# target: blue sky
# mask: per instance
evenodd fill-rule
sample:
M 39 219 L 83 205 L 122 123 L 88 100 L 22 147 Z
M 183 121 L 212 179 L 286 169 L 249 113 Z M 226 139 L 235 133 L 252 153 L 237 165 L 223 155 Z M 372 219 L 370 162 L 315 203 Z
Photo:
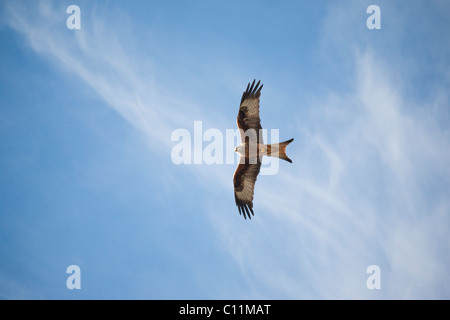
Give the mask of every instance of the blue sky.
M 5 0 L 0 4 L 0 173 L 0 299 L 449 299 L 450 238 L 449 233 L 450 134 L 449 127 L 450 51 L 448 1 L 298 1 L 18 1 Z M 234 129 L 239 100 L 249 80 L 262 79 L 261 116 L 263 128 L 279 130 L 280 140 L 295 139 L 287 151 L 294 164 L 280 163 L 278 175 L 260 176 L 255 189 L 255 219 L 244 221 L 234 205 L 232 178 L 236 165 L 174 165 L 171 160 L 171 133 L 178 128 L 193 130 L 194 121 L 202 121 L 203 128 Z M 366 8 L 375 3 L 381 8 L 381 30 L 366 29 Z M 68 30 L 66 8 L 75 3 L 81 8 L 81 30 Z M 66 268 L 75 264 L 81 267 L 81 290 L 68 290 Z M 381 270 L 381 290 L 368 290 L 366 267 L 376 264 Z

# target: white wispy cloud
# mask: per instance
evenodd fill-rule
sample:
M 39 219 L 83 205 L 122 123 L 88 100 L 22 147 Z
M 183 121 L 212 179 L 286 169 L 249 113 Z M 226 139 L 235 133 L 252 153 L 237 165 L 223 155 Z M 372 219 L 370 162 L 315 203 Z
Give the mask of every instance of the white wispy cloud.
M 154 62 L 151 57 L 146 57 L 137 49 L 132 47 L 132 42 L 125 40 L 130 37 L 130 31 L 123 24 L 120 32 L 115 28 L 115 32 L 111 32 L 111 26 L 108 22 L 108 18 L 102 15 L 95 10 L 87 11 L 82 11 L 83 23 L 81 30 L 70 30 L 65 27 L 65 20 L 68 16 L 63 5 L 48 1 L 41 1 L 30 7 L 20 3 L 11 3 L 5 4 L 7 24 L 13 29 L 22 34 L 32 49 L 43 56 L 55 66 L 80 78 L 91 88 L 110 106 L 134 126 L 150 137 L 147 140 L 170 147 L 170 134 L 173 129 L 187 124 L 192 120 L 185 117 L 183 111 L 190 110 L 194 112 L 197 108 L 194 104 L 184 101 L 177 100 L 177 95 L 170 94 L 170 89 L 163 86 L 158 86 L 155 81 Z
M 448 164 L 450 160 L 449 128 L 439 128 L 439 118 L 435 112 L 427 113 L 420 110 L 445 110 L 448 99 L 444 83 L 436 89 L 441 95 L 421 105 L 404 93 L 411 81 L 409 73 L 397 73 L 401 68 L 401 61 L 394 59 L 385 60 L 363 35 L 365 30 L 353 31 L 360 7 L 347 4 L 336 4 L 330 7 L 330 15 L 324 23 L 322 55 L 330 60 L 341 58 L 343 67 L 352 71 L 341 79 L 351 90 L 342 94 L 332 89 L 323 94 L 324 99 L 315 99 L 311 114 L 323 116 L 299 121 L 301 150 L 296 150 L 293 167 L 283 167 L 276 179 L 276 187 L 261 180 L 256 187 L 256 209 L 263 212 L 265 222 L 255 221 L 256 232 L 245 227 L 232 228 L 223 221 L 216 223 L 230 250 L 245 271 L 255 275 L 250 281 L 257 289 L 257 297 L 270 298 L 275 291 L 282 298 L 448 298 L 449 292 L 445 284 L 450 280 L 447 273 L 449 242 L 449 201 L 447 195 L 450 183 Z M 366 267 L 372 264 L 380 265 L 382 272 L 382 290 L 378 292 L 367 289 L 365 282 L 367 278 Z
M 368 53 L 354 58 L 358 71 L 354 78 L 355 88 L 354 94 L 326 107 L 340 109 L 343 105 L 356 104 L 363 110 L 348 119 L 347 125 L 340 134 L 329 136 L 325 120 L 323 130 L 316 134 L 304 134 L 305 147 L 292 156 L 296 159 L 294 167 L 282 167 L 280 174 L 276 176 L 276 185 L 266 184 L 263 177 L 256 187 L 256 209 L 266 222 L 254 221 L 257 231 L 242 227 L 232 228 L 222 220 L 217 225 L 235 258 L 246 272 L 251 271 L 260 290 L 258 297 L 269 298 L 272 294 L 266 294 L 263 288 L 274 290 L 283 298 L 436 298 L 449 296 L 445 284 L 449 278 L 445 270 L 449 262 L 445 255 L 449 248 L 448 215 L 449 202 L 446 195 L 450 181 L 450 176 L 446 165 L 450 160 L 448 132 L 437 132 L 429 121 L 426 126 L 421 119 L 409 112 L 407 102 L 401 97 L 399 85 L 389 81 L 389 69 L 379 66 L 383 63 Z M 383 286 L 379 295 L 365 288 L 366 268 L 373 263 L 379 265 L 383 273 Z M 440 176 L 440 192 L 431 196 L 425 181 L 428 174 Z M 311 173 L 321 170 L 326 178 L 322 179 Z

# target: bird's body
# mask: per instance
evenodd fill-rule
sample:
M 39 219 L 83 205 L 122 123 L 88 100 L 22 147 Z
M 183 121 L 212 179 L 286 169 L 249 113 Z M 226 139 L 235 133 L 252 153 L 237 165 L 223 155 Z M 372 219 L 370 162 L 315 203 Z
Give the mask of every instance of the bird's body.
M 292 161 L 286 154 L 285 150 L 287 145 L 293 141 L 293 139 L 284 142 L 273 144 L 264 144 L 262 136 L 262 131 L 261 122 L 259 114 L 259 100 L 262 87 L 259 81 L 256 85 L 254 80 L 252 85 L 248 84 L 246 91 L 243 94 L 237 118 L 237 125 L 240 130 L 241 140 L 241 144 L 235 148 L 235 151 L 240 154 L 240 161 L 233 178 L 234 185 L 235 201 L 240 213 L 247 217 L 251 218 L 250 212 L 253 216 L 253 204 L 254 186 L 259 173 L 263 156 L 270 156 L 282 159 L 292 163 Z
M 292 160 L 288 158 L 285 152 L 286 147 L 289 143 L 293 141 L 293 139 L 287 141 L 282 143 L 270 144 L 266 144 L 256 143 L 254 146 L 250 143 L 252 142 L 242 143 L 234 149 L 243 158 L 242 160 L 248 163 L 254 162 L 258 159 L 260 159 L 264 156 L 272 156 L 280 158 L 292 163 Z

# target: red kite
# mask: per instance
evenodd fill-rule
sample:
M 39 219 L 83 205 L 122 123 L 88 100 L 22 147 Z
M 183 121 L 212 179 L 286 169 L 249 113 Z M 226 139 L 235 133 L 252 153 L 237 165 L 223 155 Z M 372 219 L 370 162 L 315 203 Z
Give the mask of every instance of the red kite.
M 287 157 L 285 150 L 287 145 L 293 141 L 292 139 L 279 143 L 267 145 L 263 143 L 261 121 L 259 114 L 259 103 L 261 91 L 263 85 L 259 86 L 260 81 L 255 85 L 255 79 L 252 84 L 249 83 L 245 92 L 243 93 L 237 119 L 237 125 L 240 130 L 241 144 L 235 148 L 235 152 L 240 153 L 240 161 L 233 178 L 234 186 L 235 201 L 240 214 L 243 213 L 244 218 L 252 219 L 250 213 L 254 216 L 253 207 L 253 199 L 255 182 L 260 171 L 263 156 L 268 156 L 277 157 L 292 163 L 292 160 Z

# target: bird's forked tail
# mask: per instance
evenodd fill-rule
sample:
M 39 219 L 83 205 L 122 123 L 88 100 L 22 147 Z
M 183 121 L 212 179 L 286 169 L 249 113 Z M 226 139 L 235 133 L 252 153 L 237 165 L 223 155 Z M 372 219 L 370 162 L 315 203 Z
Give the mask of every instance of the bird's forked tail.
M 285 160 L 291 163 L 292 163 L 292 161 L 286 154 L 286 147 L 294 140 L 293 138 L 286 141 L 279 143 L 267 145 L 267 154 L 268 156 L 277 157 L 281 159 Z

